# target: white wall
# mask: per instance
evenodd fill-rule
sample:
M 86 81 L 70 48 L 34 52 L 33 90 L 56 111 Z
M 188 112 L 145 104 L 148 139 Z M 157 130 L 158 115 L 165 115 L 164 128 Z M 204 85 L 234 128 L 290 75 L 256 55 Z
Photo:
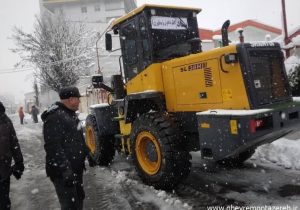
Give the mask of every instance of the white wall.
M 211 40 L 202 40 L 202 51 L 207 51 L 214 48 L 215 46 L 213 41 Z
M 107 19 L 111 19 L 113 17 L 118 17 L 122 16 L 125 12 L 124 11 L 124 1 L 112 0 L 110 1 L 101 1 L 95 2 L 91 1 L 87 2 L 82 2 L 70 4 L 66 4 L 61 6 L 54 9 L 54 13 L 58 12 L 62 9 L 67 18 L 73 21 L 83 21 L 89 23 L 106 23 Z M 99 11 L 95 11 L 95 6 L 100 6 L 100 10 Z M 82 13 L 82 7 L 86 7 L 86 13 Z M 112 9 L 116 7 L 117 6 L 119 6 L 119 9 Z
M 260 29 L 250 26 L 246 26 L 248 27 L 243 28 L 244 41 L 246 42 L 261 41 L 266 41 L 265 38 L 268 33 L 271 37 L 271 40 L 277 37 L 279 35 L 277 34 Z M 239 33 L 235 31 L 228 33 L 229 39 L 233 42 L 239 42 Z
M 52 90 L 47 90 L 49 91 L 45 91 L 41 92 L 40 98 L 40 102 L 41 110 L 39 111 L 43 112 L 41 111 L 49 107 L 54 103 L 55 103 L 55 102 L 60 100 L 57 92 L 56 92 Z

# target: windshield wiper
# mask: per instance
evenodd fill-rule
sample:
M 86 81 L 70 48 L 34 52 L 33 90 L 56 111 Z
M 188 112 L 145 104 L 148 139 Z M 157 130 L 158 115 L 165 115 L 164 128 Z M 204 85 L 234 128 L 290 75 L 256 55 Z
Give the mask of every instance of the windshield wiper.
M 185 23 L 184 22 L 181 18 L 182 17 L 178 17 L 182 26 L 185 27 L 186 30 L 189 30 L 188 25 Z

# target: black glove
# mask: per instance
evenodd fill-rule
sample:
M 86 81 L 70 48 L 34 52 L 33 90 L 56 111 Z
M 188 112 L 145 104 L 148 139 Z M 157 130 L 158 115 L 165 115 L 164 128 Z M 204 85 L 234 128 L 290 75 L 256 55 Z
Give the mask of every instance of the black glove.
M 76 175 L 71 171 L 73 170 L 68 169 L 67 170 L 63 172 L 62 177 L 63 175 L 63 181 L 65 185 L 65 186 L 70 187 L 74 185 L 76 180 L 75 177 L 76 179 Z
M 16 163 L 16 164 L 12 166 L 12 173 L 15 177 L 18 181 L 21 177 L 23 173 L 24 169 L 24 164 L 22 163 Z

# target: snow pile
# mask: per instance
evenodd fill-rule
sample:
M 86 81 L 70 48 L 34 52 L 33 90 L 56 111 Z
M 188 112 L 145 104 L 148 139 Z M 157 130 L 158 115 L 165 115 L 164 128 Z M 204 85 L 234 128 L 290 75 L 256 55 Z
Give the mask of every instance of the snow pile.
M 181 200 L 174 197 L 170 194 L 167 194 L 165 191 L 161 190 L 155 190 L 155 191 L 157 195 L 157 197 L 158 197 L 162 199 L 167 203 L 170 205 L 176 206 L 177 208 L 181 209 L 185 208 L 183 209 L 188 209 L 188 210 L 192 209 L 192 207 L 186 203 L 183 203 Z
M 293 97 L 293 101 L 298 102 L 300 102 L 300 97 Z
M 80 113 L 78 114 L 78 118 L 80 121 L 84 121 L 86 119 L 87 115 L 86 113 Z
M 100 104 L 95 104 L 90 106 L 90 108 L 94 109 L 99 108 L 106 107 L 110 105 L 107 103 L 102 103 Z
M 254 159 L 257 158 L 261 160 L 262 161 L 268 161 L 274 163 L 279 166 L 281 166 L 287 169 L 293 169 L 300 170 L 300 163 L 299 159 L 300 155 L 300 139 L 296 140 L 291 140 L 283 138 L 281 139 L 276 141 L 270 144 L 267 144 L 262 146 L 257 149 L 253 157 Z
M 256 114 L 265 113 L 273 110 L 271 109 L 265 109 L 247 110 L 230 110 L 217 109 L 213 110 L 209 110 L 201 112 L 198 112 L 197 115 L 228 115 L 241 116 L 252 115 Z
M 127 172 L 125 171 L 118 171 L 117 173 L 114 171 L 112 171 L 112 175 L 116 177 L 116 182 L 119 183 L 126 182 L 127 180 L 127 183 L 130 183 L 130 180 L 126 178 L 128 177 L 126 177 Z
M 160 209 L 170 210 L 177 209 L 185 209 L 189 210 L 193 208 L 192 207 L 186 203 L 184 203 L 173 194 L 167 193 L 166 191 L 153 189 L 155 188 L 154 187 L 141 184 L 138 181 L 128 178 L 129 172 L 123 171 L 117 171 L 119 172 L 112 171 L 111 173 L 115 178 L 115 179 L 118 184 L 122 184 L 122 183 L 128 186 L 131 186 L 140 189 L 140 191 L 144 193 L 143 194 L 139 194 L 139 200 L 143 201 L 144 202 L 149 202 L 156 203 L 159 207 L 160 205 Z
M 32 194 L 35 194 L 39 193 L 39 190 L 36 188 L 31 191 Z
M 86 125 L 86 121 L 87 115 L 86 113 L 79 113 L 78 116 L 79 121 L 80 119 L 80 124 L 78 125 L 79 127 L 78 128 L 85 130 Z

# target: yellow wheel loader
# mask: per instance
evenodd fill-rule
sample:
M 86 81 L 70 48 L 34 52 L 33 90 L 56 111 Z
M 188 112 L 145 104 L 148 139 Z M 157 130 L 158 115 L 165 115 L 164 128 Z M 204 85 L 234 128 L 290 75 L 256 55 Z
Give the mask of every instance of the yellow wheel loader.
M 122 55 L 120 59 L 120 73 L 111 77 L 111 86 L 104 85 L 102 75 L 92 77 L 93 88 L 101 88 L 110 92 L 113 97 L 109 104 L 99 104 L 91 107 L 91 112 L 86 121 L 86 143 L 90 150 L 90 157 L 98 165 L 109 165 L 117 151 L 131 156 L 140 177 L 146 183 L 160 189 L 172 189 L 188 176 L 191 167 L 189 151 L 200 151 L 203 159 L 210 159 L 222 164 L 241 164 L 251 156 L 259 145 L 271 142 L 295 130 L 300 124 L 299 116 L 300 105 L 292 100 L 284 65 L 284 56 L 278 43 L 266 42 L 229 44 L 227 31 L 230 21 L 225 22 L 222 28 L 222 47 L 202 52 L 197 23 L 197 14 L 202 10 L 194 8 L 154 5 L 146 4 L 118 19 L 114 20 L 105 34 L 107 51 L 112 51 L 112 34 L 119 34 Z

